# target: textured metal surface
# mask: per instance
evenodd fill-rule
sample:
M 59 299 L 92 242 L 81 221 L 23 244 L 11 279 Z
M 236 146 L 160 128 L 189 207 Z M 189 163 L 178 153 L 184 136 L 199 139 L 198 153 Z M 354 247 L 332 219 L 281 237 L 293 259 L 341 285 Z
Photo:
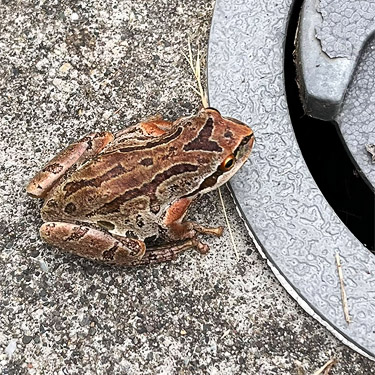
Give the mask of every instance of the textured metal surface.
M 375 57 L 373 35 L 375 27 L 375 1 L 354 2 L 348 1 L 306 0 L 301 11 L 297 42 L 297 62 L 301 95 L 305 110 L 310 116 L 326 120 L 336 120 L 340 126 L 343 137 L 350 152 L 359 169 L 375 190 L 375 169 L 364 145 L 374 143 L 375 137 L 375 124 L 373 120 L 375 109 L 375 83 L 374 79 L 375 67 Z
M 307 304 L 337 333 L 371 356 L 375 354 L 375 258 L 345 227 L 325 200 L 307 169 L 296 141 L 290 120 L 285 96 L 283 68 L 283 47 L 291 1 L 259 0 L 255 1 L 239 0 L 233 1 L 217 0 L 210 39 L 208 64 L 210 105 L 219 108 L 223 114 L 235 117 L 252 126 L 256 136 L 255 148 L 251 159 L 233 180 L 232 187 L 244 216 L 267 257 L 282 277 Z M 345 277 L 349 308 L 353 321 L 349 326 L 345 321 L 341 305 L 340 290 L 335 261 L 335 251 L 340 251 Z
M 296 51 L 297 55 L 296 61 L 298 69 L 298 80 L 300 87 L 301 96 L 305 112 L 310 116 L 324 120 L 331 120 L 336 116 L 340 108 L 355 65 L 355 57 L 339 58 L 331 58 L 323 51 L 321 42 L 316 35 L 318 26 L 322 25 L 322 17 L 317 8 L 318 3 L 314 0 L 306 0 L 303 5 L 300 16 Z
M 306 112 L 313 117 L 325 120 L 333 120 L 337 114 L 344 98 L 347 87 L 350 81 L 358 59 L 362 49 L 368 39 L 375 32 L 375 2 L 371 0 L 358 2 L 349 0 L 305 0 L 301 14 L 298 38 L 298 62 L 300 74 L 299 80 L 302 88 L 302 96 Z
M 342 134 L 347 146 L 360 169 L 375 191 L 375 166 L 371 160 L 371 155 L 366 149 L 366 144 L 375 144 L 375 45 L 375 41 L 373 38 L 366 46 L 357 67 L 347 93 L 341 110 L 336 120 L 339 125 Z
M 327 54 L 330 58 L 344 57 L 348 58 L 357 57 L 367 39 L 375 31 L 375 0 L 369 0 L 355 1 L 349 0 L 315 0 L 318 11 L 321 15 L 321 23 L 316 26 L 317 38 L 320 40 L 323 52 Z

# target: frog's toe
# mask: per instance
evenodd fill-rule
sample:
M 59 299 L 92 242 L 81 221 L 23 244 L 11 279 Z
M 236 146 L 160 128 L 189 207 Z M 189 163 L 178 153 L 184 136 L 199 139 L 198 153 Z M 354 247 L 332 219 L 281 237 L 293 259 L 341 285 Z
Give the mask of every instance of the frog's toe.
M 93 260 L 97 260 L 112 264 L 125 265 L 131 264 L 135 260 L 141 258 L 145 252 L 145 245 L 143 241 L 124 237 L 120 239 L 114 238 L 110 233 L 92 228 L 86 226 L 60 222 L 47 222 L 42 225 L 40 229 L 41 238 L 47 243 L 60 249 Z
M 194 238 L 192 239 L 193 243 L 193 247 L 197 250 L 202 254 L 206 254 L 208 253 L 210 249 L 208 245 L 204 243 L 203 243 L 196 238 Z
M 200 253 L 205 254 L 207 253 L 209 249 L 208 245 L 201 243 L 196 237 L 175 243 L 170 243 L 160 246 L 147 248 L 145 253 L 143 257 L 136 260 L 131 265 L 144 265 L 170 261 L 175 260 L 179 254 L 187 250 L 192 248 L 197 249 Z
M 221 226 L 217 227 L 207 227 L 200 225 L 196 223 L 193 223 L 193 227 L 196 232 L 203 234 L 217 236 L 215 237 L 220 237 L 222 234 L 224 230 L 225 229 Z

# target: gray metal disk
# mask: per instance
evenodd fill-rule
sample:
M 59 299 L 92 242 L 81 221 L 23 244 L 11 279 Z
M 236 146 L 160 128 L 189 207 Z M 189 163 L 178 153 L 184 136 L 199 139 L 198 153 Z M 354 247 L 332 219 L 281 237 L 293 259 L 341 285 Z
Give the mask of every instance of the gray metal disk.
M 357 65 L 341 109 L 336 119 L 346 145 L 357 165 L 357 168 L 367 180 L 375 193 L 375 165 L 371 159 L 371 154 L 366 150 L 366 145 L 375 144 L 375 41 L 373 38 L 365 47 Z
M 335 120 L 338 124 L 347 148 L 350 153 L 358 171 L 375 192 L 375 167 L 371 161 L 371 156 L 366 149 L 366 145 L 375 143 L 375 48 L 374 34 L 375 30 L 375 2 L 371 0 L 357 2 L 349 0 L 305 0 L 301 11 L 297 41 L 297 62 L 301 95 L 305 111 L 310 116 L 325 120 Z
M 231 185 L 240 210 L 247 225 L 260 250 L 267 258 L 276 275 L 291 294 L 303 307 L 346 343 L 370 357 L 375 357 L 375 257 L 360 243 L 340 220 L 324 198 L 309 172 L 296 141 L 287 106 L 284 84 L 284 44 L 292 1 L 260 0 L 218 0 L 213 18 L 208 60 L 208 86 L 211 106 L 219 109 L 223 115 L 234 117 L 250 125 L 254 130 L 256 141 L 253 153 L 244 167 L 232 180 Z M 336 251 L 340 254 L 345 279 L 351 323 L 345 321 L 341 301 L 339 281 L 335 260 Z

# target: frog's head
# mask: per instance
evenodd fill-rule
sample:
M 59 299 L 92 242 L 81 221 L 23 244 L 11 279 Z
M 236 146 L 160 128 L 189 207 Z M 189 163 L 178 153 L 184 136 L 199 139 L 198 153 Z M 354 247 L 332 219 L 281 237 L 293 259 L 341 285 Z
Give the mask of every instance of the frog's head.
M 197 115 L 198 121 L 194 121 L 198 126 L 196 138 L 184 146 L 185 151 L 200 149 L 202 155 L 210 155 L 206 168 L 202 164 L 202 176 L 205 176 L 198 190 L 202 193 L 215 189 L 229 180 L 240 168 L 245 163 L 251 152 L 254 142 L 254 137 L 252 129 L 243 123 L 233 118 L 221 116 L 220 112 L 213 108 L 204 108 Z M 202 157 L 201 159 L 203 164 L 206 159 Z
M 222 169 L 227 171 L 235 169 L 234 174 L 248 158 L 252 150 L 255 138 L 252 129 L 244 123 L 234 118 L 221 116 L 219 111 L 213 108 L 207 108 L 202 111 L 214 120 L 214 130 L 212 136 L 213 140 L 216 138 L 219 145 L 223 150 L 225 154 L 229 154 L 222 163 Z

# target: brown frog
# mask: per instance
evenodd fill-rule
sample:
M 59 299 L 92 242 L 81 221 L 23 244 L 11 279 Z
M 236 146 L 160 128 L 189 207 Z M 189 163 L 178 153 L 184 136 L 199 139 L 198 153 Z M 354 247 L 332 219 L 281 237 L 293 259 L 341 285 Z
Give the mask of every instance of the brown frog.
M 138 265 L 173 260 L 180 252 L 193 247 L 203 253 L 208 252 L 208 246 L 197 239 L 198 233 L 220 236 L 223 229 L 204 227 L 194 222 L 182 221 L 192 202 L 201 195 L 222 185 L 244 164 L 250 153 L 254 142 L 253 132 L 248 126 L 234 119 L 222 117 L 218 111 L 212 108 L 204 108 L 196 116 L 184 117 L 170 123 L 157 116 L 113 134 L 106 132 L 90 134 L 69 146 L 49 162 L 28 184 L 27 191 L 31 196 L 44 199 L 41 215 L 45 222 L 40 229 L 40 235 L 44 241 L 63 250 L 91 259 L 119 265 Z M 164 244 L 157 246 L 148 246 L 150 240 L 156 238 Z

